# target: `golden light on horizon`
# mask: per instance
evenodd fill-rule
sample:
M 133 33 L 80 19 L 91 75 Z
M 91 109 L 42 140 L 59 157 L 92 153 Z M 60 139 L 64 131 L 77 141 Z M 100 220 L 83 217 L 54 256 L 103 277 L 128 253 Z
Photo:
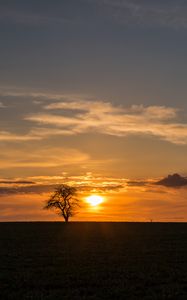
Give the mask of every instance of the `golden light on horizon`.
M 105 199 L 101 196 L 97 195 L 92 195 L 90 196 L 89 196 L 86 198 L 87 204 L 88 202 L 91 206 L 95 207 L 102 203 L 104 200 Z

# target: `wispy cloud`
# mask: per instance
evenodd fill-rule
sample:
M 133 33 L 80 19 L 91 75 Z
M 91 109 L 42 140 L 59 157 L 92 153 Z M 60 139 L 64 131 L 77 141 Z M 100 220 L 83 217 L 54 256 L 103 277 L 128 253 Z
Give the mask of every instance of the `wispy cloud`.
M 20 122 L 30 122 L 28 133 L 22 134 L 13 133 L 6 130 L 0 132 L 0 141 L 20 141 L 39 140 L 46 139 L 55 135 L 76 135 L 86 133 L 96 133 L 121 137 L 132 135 L 154 136 L 160 139 L 174 144 L 183 145 L 187 145 L 187 123 L 181 120 L 181 111 L 177 108 L 162 106 L 153 106 L 133 105 L 129 108 L 122 105 L 117 106 L 108 101 L 97 100 L 93 97 L 69 94 L 58 94 L 45 92 L 29 91 L 18 89 L 10 89 L 0 88 L 0 94 L 5 97 L 9 97 L 12 99 L 19 97 L 23 98 L 28 97 L 33 105 L 33 109 L 38 112 L 26 114 L 24 118 L 20 119 Z M 38 125 L 32 126 L 33 122 Z
M 114 18 L 119 23 L 132 25 L 136 24 L 141 25 L 148 25 L 170 27 L 187 27 L 187 6 L 184 0 L 163 1 L 157 0 L 158 1 L 152 0 L 147 1 L 145 0 L 140 1 L 138 0 L 84 0 L 84 1 L 104 7 L 102 18 L 106 16 L 106 14 L 110 17 Z M 41 11 L 33 10 L 28 7 L 24 9 L 18 5 L 16 7 L 14 4 L 10 5 L 1 5 L 0 10 L 0 21 L 8 23 L 33 26 L 50 25 L 57 25 L 80 22 L 80 16 L 73 14 L 73 18 L 68 15 L 72 14 L 68 10 L 66 4 L 62 3 L 62 4 L 52 6 L 51 9 Z M 84 21 L 85 14 L 84 9 L 81 13 L 81 19 Z
M 109 102 L 97 101 L 89 101 L 84 100 L 80 101 L 66 101 L 53 103 L 44 106 L 44 110 L 54 110 L 56 113 L 47 113 L 43 112 L 35 114 L 26 115 L 25 120 L 31 121 L 41 125 L 50 125 L 51 131 L 54 126 L 54 132 L 56 131 L 55 127 L 62 130 L 62 133 L 71 135 L 74 134 L 78 134 L 90 132 L 97 132 L 101 134 L 119 136 L 117 137 L 122 137 L 130 135 L 150 135 L 158 137 L 163 140 L 176 144 L 187 144 L 187 123 L 178 122 L 179 112 L 176 108 L 161 106 L 151 106 L 145 107 L 142 105 L 134 105 L 128 108 L 120 106 L 115 106 Z M 70 113 L 67 115 L 68 110 Z
M 157 178 L 153 179 L 148 178 L 140 180 L 132 180 L 127 178 L 100 176 L 102 175 L 95 175 L 90 172 L 88 172 L 82 175 L 70 175 L 66 174 L 59 176 L 34 176 L 22 178 L 0 179 L 0 196 L 11 194 L 35 194 L 48 193 L 54 190 L 55 187 L 61 184 L 67 184 L 76 187 L 80 194 L 97 193 L 102 194 L 127 193 L 133 192 L 144 193 L 165 194 L 170 193 L 171 190 L 167 188 L 171 186 L 175 188 L 184 186 L 187 184 L 185 178 L 178 175 L 181 178 L 176 178 L 175 174 L 164 179 L 159 182 Z M 174 194 L 176 193 L 173 188 Z M 167 178 L 168 182 L 165 182 Z
M 27 194 L 25 195 L 32 194 L 42 194 L 52 192 L 56 186 L 57 185 L 29 185 L 27 186 L 20 186 L 8 187 L 4 187 L 0 186 L 0 196 L 12 195 L 21 194 Z
M 14 100 L 17 98 L 25 99 L 23 98 L 31 99 L 34 104 L 39 105 L 45 102 L 52 101 L 70 101 L 74 102 L 78 101 L 79 102 L 83 99 L 91 101 L 92 100 L 94 100 L 94 97 L 90 97 L 89 95 L 73 93 L 66 93 L 60 92 L 62 93 L 56 93 L 48 91 L 44 91 L 24 88 L 12 86 L 1 86 L 0 84 L 0 95 L 1 97 L 5 97 Z M 3 107 L 5 107 L 4 103 L 3 102 Z
M 21 179 L 23 180 L 17 179 L 0 179 L 0 185 L 25 185 L 36 184 L 34 183 L 36 182 L 27 180 Z
M 0 195 L 2 196 L 12 194 L 35 194 L 48 193 L 54 190 L 55 187 L 60 184 L 68 184 L 77 187 L 78 191 L 81 193 L 95 192 L 100 193 L 118 192 L 119 190 L 124 189 L 127 185 L 127 179 L 96 176 L 93 176 L 92 173 L 86 173 L 85 175 L 69 176 L 38 176 L 27 178 L 21 178 L 3 179 L 5 178 L 0 179 Z
M 40 136 L 40 134 L 36 134 L 33 132 L 31 132 L 27 134 L 14 134 L 10 132 L 6 131 L 0 131 L 0 141 L 8 141 L 6 142 L 11 141 L 11 142 L 14 141 L 24 141 L 39 140 L 43 137 Z
M 24 178 L 0 179 L 0 195 L 13 194 L 47 193 L 53 190 L 57 185 L 62 184 L 67 184 L 76 187 L 81 194 L 94 193 L 106 194 L 111 193 L 119 193 L 123 190 L 124 192 L 132 188 L 137 188 L 140 190 L 140 186 L 148 187 L 155 186 L 152 184 L 156 181 L 150 179 L 142 180 L 131 180 L 126 178 L 114 177 L 108 177 L 99 175 L 95 175 L 90 172 L 88 172 L 82 175 L 73 175 L 63 174 L 60 176 L 33 176 Z
M 115 18 L 118 22 L 126 24 L 131 24 L 154 25 L 168 27 L 187 27 L 187 6 L 185 2 L 180 0 L 170 1 L 157 1 L 149 0 L 151 1 L 125 0 L 89 0 L 87 1 L 95 2 L 108 8 L 111 16 Z

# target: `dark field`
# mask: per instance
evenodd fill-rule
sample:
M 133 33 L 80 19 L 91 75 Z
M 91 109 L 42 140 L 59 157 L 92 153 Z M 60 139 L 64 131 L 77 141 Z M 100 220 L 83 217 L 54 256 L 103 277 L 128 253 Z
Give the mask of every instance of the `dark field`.
M 0 223 L 0 299 L 4 300 L 9 299 L 52 299 L 56 300 L 61 299 L 83 299 L 87 300 L 94 299 L 187 299 L 187 224 L 177 223 L 52 223 Z

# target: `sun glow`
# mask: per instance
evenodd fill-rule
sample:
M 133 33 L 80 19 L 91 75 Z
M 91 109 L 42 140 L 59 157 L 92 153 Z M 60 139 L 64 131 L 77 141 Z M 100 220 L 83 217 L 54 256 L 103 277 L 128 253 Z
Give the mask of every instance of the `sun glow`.
M 96 195 L 92 195 L 86 198 L 87 203 L 88 203 L 92 206 L 96 206 L 100 204 L 104 201 L 103 197 Z

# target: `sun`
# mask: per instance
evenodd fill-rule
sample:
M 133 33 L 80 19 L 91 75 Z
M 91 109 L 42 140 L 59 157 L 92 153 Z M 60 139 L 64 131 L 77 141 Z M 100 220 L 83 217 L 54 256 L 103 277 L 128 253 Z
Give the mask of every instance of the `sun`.
M 103 197 L 96 195 L 90 195 L 92 196 L 88 196 L 86 199 L 87 202 L 92 206 L 96 206 L 100 204 L 104 201 Z

